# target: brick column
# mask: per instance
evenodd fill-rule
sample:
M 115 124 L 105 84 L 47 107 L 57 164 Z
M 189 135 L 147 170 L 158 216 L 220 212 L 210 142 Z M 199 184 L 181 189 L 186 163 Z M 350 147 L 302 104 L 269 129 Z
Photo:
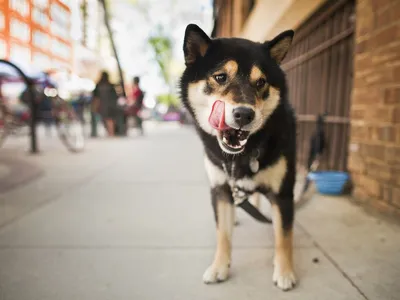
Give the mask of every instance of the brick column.
M 357 23 L 355 49 L 354 81 L 351 110 L 351 129 L 349 159 L 349 166 L 355 186 L 354 193 L 355 198 L 379 210 L 400 216 L 400 1 L 394 0 L 357 0 L 356 17 Z

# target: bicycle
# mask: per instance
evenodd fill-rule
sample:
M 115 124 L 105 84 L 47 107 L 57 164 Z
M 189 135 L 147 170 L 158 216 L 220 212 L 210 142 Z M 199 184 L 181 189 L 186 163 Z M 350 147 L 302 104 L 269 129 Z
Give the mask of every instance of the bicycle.
M 51 108 L 46 110 L 50 112 L 49 117 L 54 121 L 60 140 L 69 151 L 74 153 L 83 151 L 85 146 L 85 138 L 83 126 L 72 105 L 60 97 L 57 90 L 54 85 L 50 84 L 49 76 L 43 72 L 39 78 L 27 78 L 31 80 L 33 84 L 33 89 L 34 99 L 30 99 L 29 88 L 25 89 L 20 98 L 22 103 L 29 107 L 30 101 L 35 101 L 39 107 L 36 114 L 40 116 L 38 121 L 45 121 L 44 115 L 44 110 L 39 106 L 48 100 Z M 7 83 L 24 83 L 23 79 L 15 76 L 14 74 L 6 74 L 2 73 L 0 80 L 0 147 L 2 147 L 7 137 L 14 134 L 30 124 L 32 115 L 30 107 L 24 113 L 19 113 L 11 110 L 8 106 L 1 92 L 3 85 Z M 44 84 L 44 89 L 37 87 Z M 4 64 L 7 61 L 0 61 Z
M 7 109 L 3 103 L 0 103 L 0 147 L 2 146 L 7 136 L 11 134 L 14 135 L 18 135 L 18 134 L 24 126 L 28 120 L 25 120 L 26 116 L 25 114 L 18 115 L 14 115 L 7 110 Z
M 62 97 L 57 96 L 52 98 L 52 113 L 55 123 L 59 137 L 63 143 L 70 152 L 80 152 L 84 150 L 85 142 L 84 128 L 80 119 L 77 115 L 71 104 L 61 98 Z

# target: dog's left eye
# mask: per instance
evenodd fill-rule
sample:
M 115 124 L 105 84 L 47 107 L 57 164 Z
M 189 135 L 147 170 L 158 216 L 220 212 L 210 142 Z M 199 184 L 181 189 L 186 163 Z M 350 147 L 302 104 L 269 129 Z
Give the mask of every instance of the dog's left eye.
M 263 78 L 261 78 L 256 81 L 256 85 L 257 89 L 260 89 L 264 87 L 266 83 L 266 80 Z
M 221 84 L 225 83 L 227 79 L 227 75 L 223 73 L 221 74 L 214 75 L 214 79 L 220 84 Z

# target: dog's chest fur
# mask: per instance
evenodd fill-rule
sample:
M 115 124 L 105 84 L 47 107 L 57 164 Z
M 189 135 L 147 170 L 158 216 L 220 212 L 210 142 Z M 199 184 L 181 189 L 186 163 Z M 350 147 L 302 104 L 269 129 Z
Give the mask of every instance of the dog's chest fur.
M 240 202 L 240 200 L 247 197 L 259 189 L 270 190 L 276 194 L 280 189 L 282 181 L 287 171 L 287 162 L 285 157 L 281 155 L 276 157 L 272 160 L 267 160 L 264 156 L 257 157 L 257 151 L 253 151 L 248 155 L 238 156 L 231 159 L 219 159 L 209 151 L 206 151 L 205 162 L 205 166 L 210 183 L 212 187 L 227 183 L 231 188 L 235 201 Z M 256 170 L 251 167 L 252 160 L 257 160 L 260 169 Z

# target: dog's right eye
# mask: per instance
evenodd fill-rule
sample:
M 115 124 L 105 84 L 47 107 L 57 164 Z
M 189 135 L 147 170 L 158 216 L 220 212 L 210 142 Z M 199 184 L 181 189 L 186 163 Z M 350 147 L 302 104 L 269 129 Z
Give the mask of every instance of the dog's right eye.
M 227 79 L 227 75 L 223 73 L 222 74 L 218 74 L 213 76 L 216 81 L 220 84 L 224 84 L 225 83 Z

